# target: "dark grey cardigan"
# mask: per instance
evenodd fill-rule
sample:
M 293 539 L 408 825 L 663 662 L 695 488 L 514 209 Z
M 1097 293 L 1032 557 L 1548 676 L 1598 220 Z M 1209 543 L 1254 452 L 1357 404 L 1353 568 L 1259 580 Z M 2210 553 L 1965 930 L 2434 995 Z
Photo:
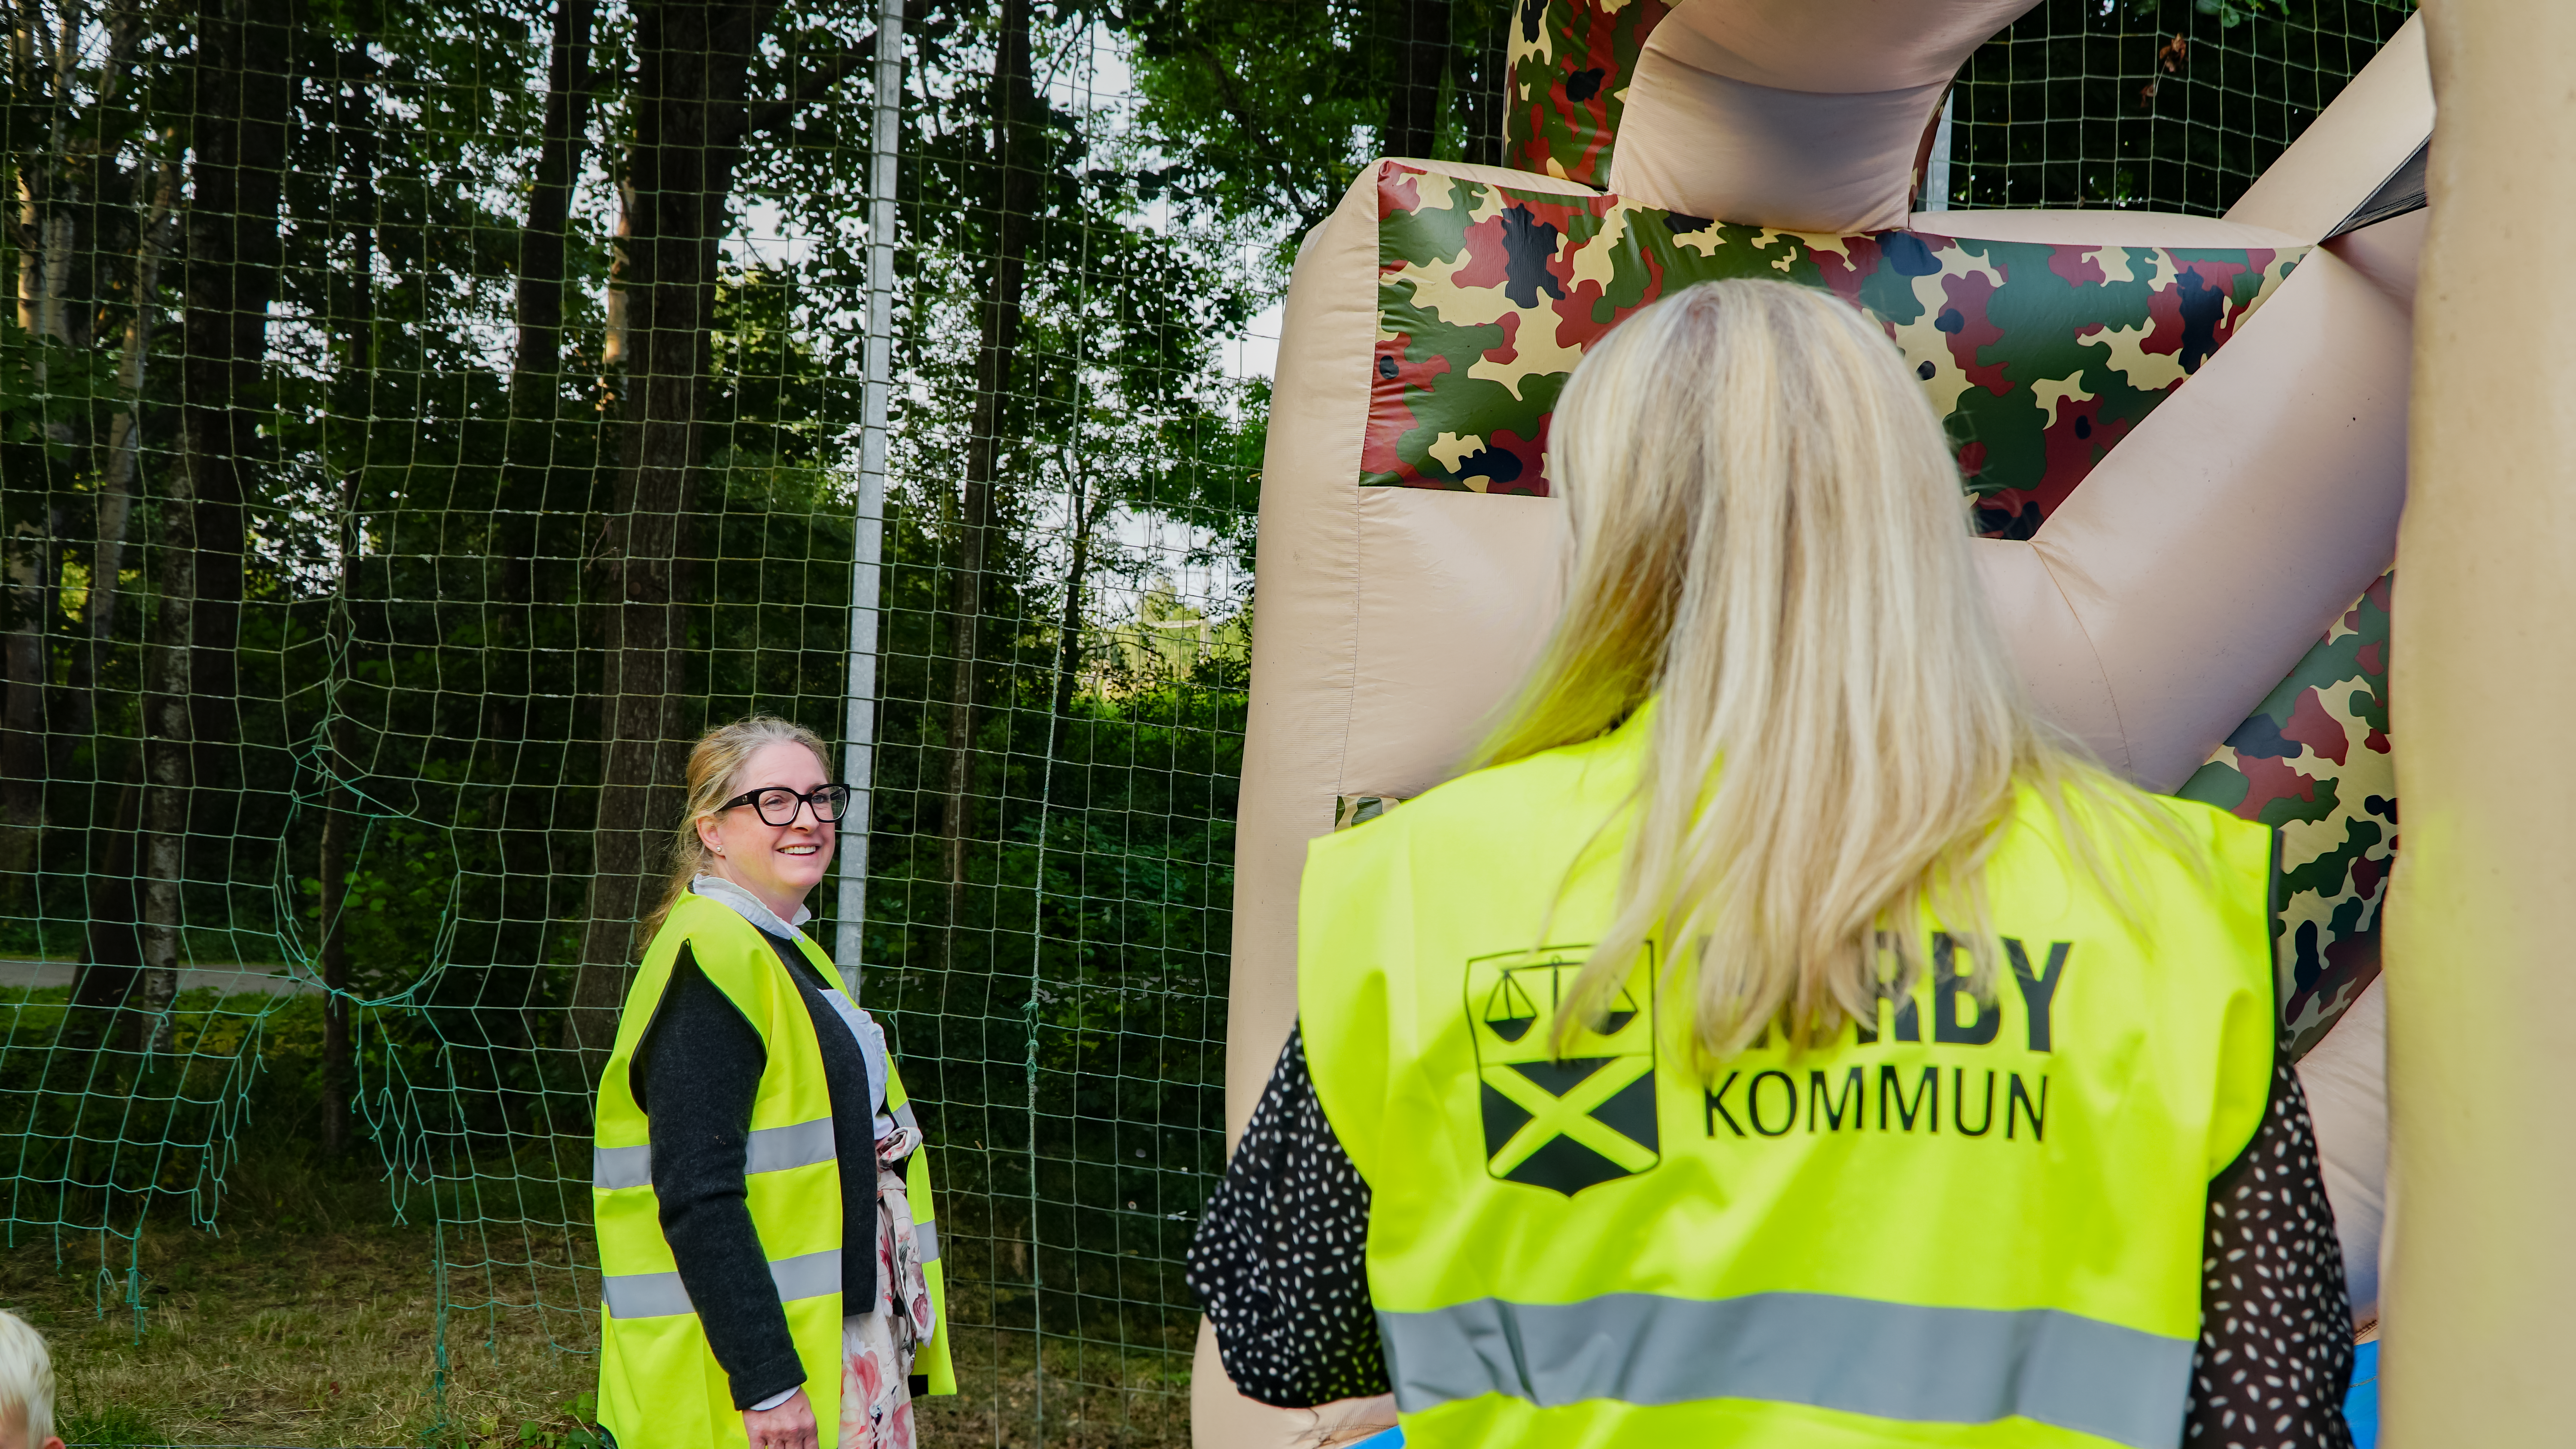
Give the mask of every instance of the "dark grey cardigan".
M 735 1406 L 743 1409 L 799 1386 L 806 1379 L 748 1209 L 744 1168 L 752 1108 L 766 1059 L 760 1034 L 723 992 L 707 980 L 684 945 L 630 1073 L 636 1101 L 647 1112 L 653 1181 L 663 1232 L 715 1358 L 728 1375 Z M 794 942 L 763 932 L 799 988 L 815 1026 L 832 1106 L 843 1193 L 842 1291 L 845 1314 L 871 1311 L 876 1296 L 877 1182 L 871 1097 L 865 1061 L 856 1042 L 822 992 L 824 985 Z

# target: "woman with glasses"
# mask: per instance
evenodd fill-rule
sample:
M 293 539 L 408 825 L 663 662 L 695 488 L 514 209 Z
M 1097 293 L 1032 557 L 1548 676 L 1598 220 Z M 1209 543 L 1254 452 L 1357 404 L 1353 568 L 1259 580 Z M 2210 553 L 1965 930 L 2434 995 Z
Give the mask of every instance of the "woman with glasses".
M 604 1296 L 599 1420 L 617 1443 L 751 1446 L 755 1449 L 912 1449 L 914 1394 L 954 1392 L 922 1138 L 878 1024 L 849 997 L 830 959 L 800 928 L 812 915 L 803 902 L 827 874 L 852 788 L 831 780 L 825 745 L 808 729 L 756 716 L 713 730 L 693 748 L 669 886 L 647 921 L 649 937 L 599 1089 L 594 1185 Z

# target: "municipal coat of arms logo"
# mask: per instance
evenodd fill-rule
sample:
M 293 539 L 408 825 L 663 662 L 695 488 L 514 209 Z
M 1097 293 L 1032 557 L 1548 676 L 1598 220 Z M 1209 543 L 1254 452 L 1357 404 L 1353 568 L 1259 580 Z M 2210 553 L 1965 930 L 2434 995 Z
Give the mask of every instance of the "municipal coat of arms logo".
M 1571 1035 L 1559 1055 L 1549 1040 L 1558 1005 L 1573 986 L 1592 947 L 1566 946 L 1476 958 L 1468 962 L 1464 1006 L 1478 1061 L 1481 1112 L 1488 1172 L 1494 1178 L 1574 1195 L 1585 1188 L 1649 1171 L 1660 1161 L 1655 1084 L 1656 1044 L 1650 951 L 1599 1019 Z

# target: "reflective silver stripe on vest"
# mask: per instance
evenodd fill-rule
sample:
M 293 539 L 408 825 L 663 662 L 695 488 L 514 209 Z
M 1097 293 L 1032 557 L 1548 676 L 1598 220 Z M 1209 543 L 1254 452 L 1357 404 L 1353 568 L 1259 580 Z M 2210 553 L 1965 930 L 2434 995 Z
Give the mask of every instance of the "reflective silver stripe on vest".
M 1620 1293 L 1562 1305 L 1513 1304 L 1487 1298 L 1429 1312 L 1377 1313 L 1397 1406 L 1407 1414 L 1490 1393 L 1552 1407 L 1595 1398 L 1650 1406 L 1724 1397 L 1796 1403 L 1902 1421 L 1983 1424 L 2013 1415 L 2147 1449 L 2170 1449 L 2179 1442 L 2195 1344 L 2058 1311 L 1937 1308 L 1817 1294 L 1769 1293 L 1712 1302 Z
M 915 1222 L 914 1231 L 918 1260 L 924 1264 L 938 1260 L 940 1253 L 935 1224 L 930 1222 Z
M 747 1175 L 785 1170 L 833 1160 L 838 1156 L 832 1119 L 825 1117 L 749 1133 L 745 1168 Z
M 603 1279 L 603 1296 L 612 1315 L 622 1321 L 687 1314 L 695 1310 L 677 1272 L 612 1276 Z M 841 1291 L 841 1251 L 834 1249 L 773 1261 L 768 1265 L 781 1302 L 791 1302 Z
M 892 1109 L 890 1113 L 891 1118 L 900 1128 L 917 1133 L 920 1129 L 912 1106 L 908 1101 L 903 1105 Z
M 749 1132 L 746 1151 L 746 1175 L 786 1170 L 832 1160 L 838 1156 L 833 1124 L 829 1117 Z M 649 1145 L 594 1149 L 594 1187 L 605 1191 L 648 1185 L 651 1180 L 651 1150 Z
M 649 1144 L 625 1147 L 594 1149 L 594 1186 L 601 1190 L 615 1190 L 647 1185 L 650 1181 L 651 1150 Z
M 676 1271 L 661 1273 L 609 1276 L 602 1279 L 603 1298 L 610 1313 L 620 1322 L 693 1313 L 693 1306 Z

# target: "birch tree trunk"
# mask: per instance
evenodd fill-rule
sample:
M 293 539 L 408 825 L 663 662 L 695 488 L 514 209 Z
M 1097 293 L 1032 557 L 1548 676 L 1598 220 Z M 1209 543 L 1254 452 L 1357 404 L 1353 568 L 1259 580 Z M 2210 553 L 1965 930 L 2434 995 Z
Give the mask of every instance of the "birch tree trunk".
M 186 224 L 180 462 L 164 497 L 158 566 L 159 606 L 143 655 L 146 795 L 143 809 L 142 998 L 154 1050 L 165 1044 L 184 950 L 184 886 L 191 836 L 226 851 L 236 831 L 230 794 L 239 728 L 236 649 L 244 587 L 244 522 L 248 475 L 256 457 L 268 312 L 280 262 L 278 220 L 288 110 L 289 33 L 275 10 L 251 0 L 200 0 L 196 15 L 198 53 L 191 72 L 194 164 Z
M 956 934 L 963 924 L 968 842 L 972 832 L 973 745 L 990 538 L 1018 353 L 1028 250 L 1038 204 L 1034 125 L 1038 107 L 1030 70 L 1030 0 L 1004 0 L 988 106 L 993 139 L 987 174 L 987 237 L 991 238 L 979 324 L 976 391 L 959 500 L 950 602 L 952 667 L 947 727 L 948 769 L 941 825 L 948 898 L 942 948 L 953 962 Z

